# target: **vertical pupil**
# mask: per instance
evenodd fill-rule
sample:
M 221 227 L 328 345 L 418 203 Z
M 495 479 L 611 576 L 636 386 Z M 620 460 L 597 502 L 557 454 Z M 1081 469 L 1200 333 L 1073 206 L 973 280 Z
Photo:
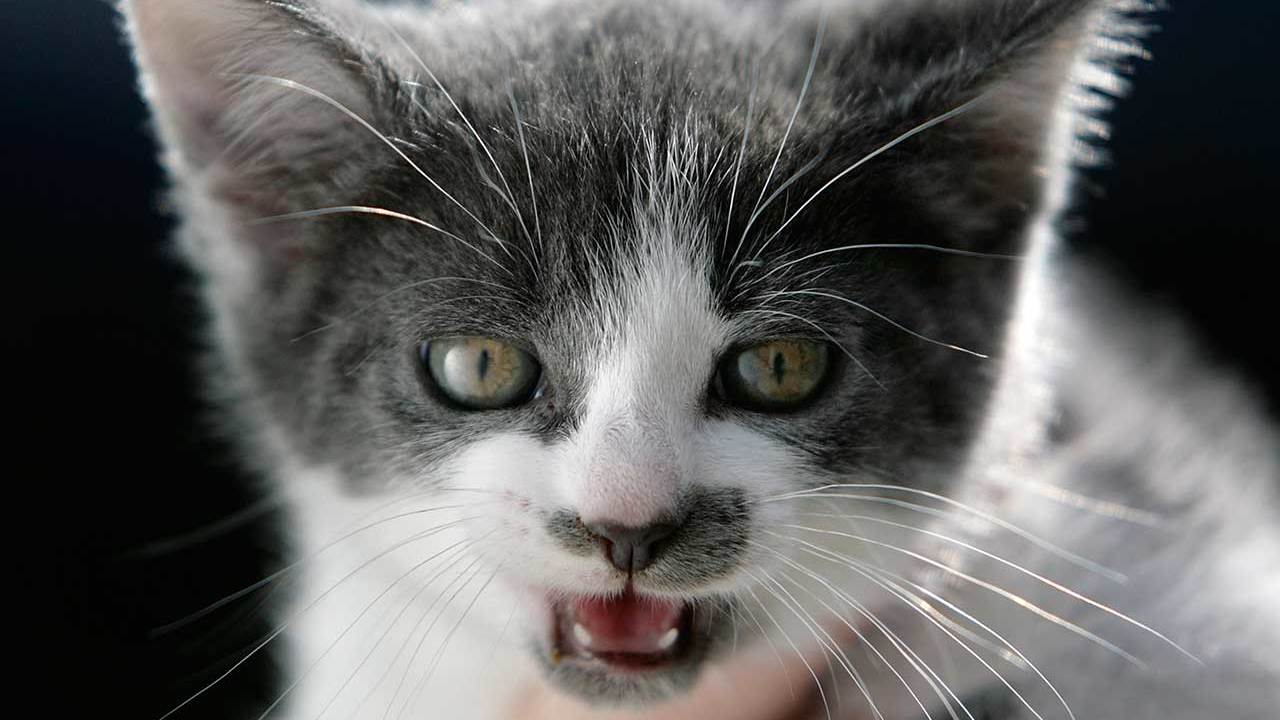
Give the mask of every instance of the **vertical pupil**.
M 489 350 L 487 348 L 481 350 L 477 361 L 477 371 L 480 380 L 484 381 L 491 363 L 491 358 Z
M 785 358 L 781 352 L 775 352 L 773 356 L 772 367 L 772 372 L 774 376 L 776 384 L 781 385 L 786 371 L 785 364 Z

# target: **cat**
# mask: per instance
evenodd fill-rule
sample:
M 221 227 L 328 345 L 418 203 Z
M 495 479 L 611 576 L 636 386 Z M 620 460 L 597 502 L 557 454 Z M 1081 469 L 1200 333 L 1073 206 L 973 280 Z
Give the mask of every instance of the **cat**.
M 1247 389 L 1201 361 L 1182 330 L 1063 256 L 1054 225 L 1070 205 L 1072 168 L 1096 161 L 1104 113 L 1141 49 L 1150 7 L 1120 0 L 931 0 L 810 2 L 561 0 L 387 5 L 349 0 L 126 0 L 121 7 L 171 178 L 180 249 L 200 277 L 208 311 L 209 387 L 248 461 L 281 499 L 291 563 L 268 580 L 284 588 L 273 633 L 248 654 L 276 653 L 286 681 L 264 713 L 277 717 L 432 717 L 1251 718 L 1275 717 L 1280 697 L 1280 444 Z

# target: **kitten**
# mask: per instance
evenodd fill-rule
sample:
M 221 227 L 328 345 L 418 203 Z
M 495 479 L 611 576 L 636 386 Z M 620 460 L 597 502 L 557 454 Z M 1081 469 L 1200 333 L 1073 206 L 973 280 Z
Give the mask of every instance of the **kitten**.
M 1052 229 L 1069 196 L 1071 164 L 1088 158 L 1125 63 L 1141 53 L 1142 7 L 1100 0 L 930 0 L 805 3 L 584 0 L 377 5 L 344 0 L 128 0 L 123 8 L 174 185 L 181 248 L 201 275 L 210 313 L 211 381 L 249 457 L 283 497 L 292 563 L 276 633 L 254 651 L 280 653 L 288 681 L 268 711 L 279 717 L 528 717 L 620 712 L 688 717 L 1079 718 L 1274 718 L 1280 677 L 1280 461 L 1274 435 L 1244 390 L 1199 365 L 1177 330 L 1062 263 Z

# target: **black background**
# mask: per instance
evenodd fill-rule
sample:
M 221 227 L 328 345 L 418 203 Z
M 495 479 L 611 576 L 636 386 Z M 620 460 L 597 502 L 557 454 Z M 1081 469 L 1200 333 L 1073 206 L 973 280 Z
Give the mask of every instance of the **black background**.
M 168 222 L 158 211 L 161 178 L 128 58 L 110 5 L 98 0 L 4 0 L 0 5 L 0 136 L 3 140 L 4 323 L 6 455 L 17 455 L 7 482 L 13 598 L 33 604 L 36 612 L 9 617 L 35 644 L 21 655 L 36 678 L 54 681 L 38 694 L 42 715 L 154 718 L 227 667 L 238 651 L 269 629 L 249 600 L 182 631 L 152 638 L 148 631 L 252 581 L 278 565 L 266 523 L 253 523 L 181 551 L 156 555 L 143 552 L 152 542 L 202 526 L 252 504 L 253 485 L 206 430 L 194 391 L 193 340 L 199 319 L 189 296 L 189 279 L 168 254 Z M 1280 404 L 1276 342 L 1276 251 L 1277 83 L 1280 4 L 1268 0 L 1182 1 L 1158 18 L 1163 30 L 1149 42 L 1155 60 L 1137 67 L 1135 91 L 1113 115 L 1112 166 L 1090 173 L 1079 211 L 1088 224 L 1072 246 L 1102 258 L 1144 295 L 1180 307 L 1214 360 L 1250 379 L 1274 411 Z M 224 688 L 193 703 L 176 717 L 241 717 L 240 708 L 265 706 L 271 666 L 252 661 Z

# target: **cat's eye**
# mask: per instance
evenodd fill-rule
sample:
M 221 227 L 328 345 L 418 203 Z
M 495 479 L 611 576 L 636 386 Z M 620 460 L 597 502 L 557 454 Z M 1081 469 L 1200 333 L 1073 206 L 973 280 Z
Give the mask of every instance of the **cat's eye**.
M 781 412 L 797 409 L 813 398 L 820 389 L 830 370 L 829 348 L 825 343 L 800 339 L 779 339 L 733 350 L 720 362 L 715 383 L 717 391 L 724 400 L 738 406 L 758 411 Z
M 533 355 L 503 340 L 487 337 L 454 337 L 434 339 L 421 345 L 420 356 L 429 379 L 444 397 L 459 407 L 475 410 L 490 410 L 511 407 L 525 403 L 535 397 L 541 376 L 541 366 Z

